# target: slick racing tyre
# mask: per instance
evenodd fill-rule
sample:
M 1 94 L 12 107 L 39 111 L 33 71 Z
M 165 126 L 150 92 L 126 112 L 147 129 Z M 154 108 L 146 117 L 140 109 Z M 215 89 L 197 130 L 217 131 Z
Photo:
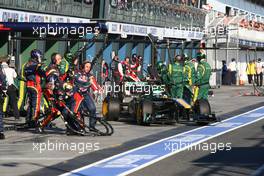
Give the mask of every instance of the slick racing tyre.
M 195 119 L 198 125 L 206 125 L 208 124 L 210 120 L 208 119 L 210 114 L 211 114 L 211 108 L 209 103 L 208 100 L 202 99 L 198 100 L 197 100 L 194 106 L 194 111 Z
M 109 101 L 106 97 L 105 100 L 103 102 L 102 108 L 102 112 L 103 116 L 107 119 L 106 120 L 112 121 L 110 120 L 117 121 L 119 120 L 120 112 L 120 101 L 116 98 L 110 98 Z
M 209 103 L 208 100 L 202 99 L 198 100 L 197 100 L 195 104 L 195 110 L 197 114 L 202 115 L 210 115 L 211 113 L 211 108 Z

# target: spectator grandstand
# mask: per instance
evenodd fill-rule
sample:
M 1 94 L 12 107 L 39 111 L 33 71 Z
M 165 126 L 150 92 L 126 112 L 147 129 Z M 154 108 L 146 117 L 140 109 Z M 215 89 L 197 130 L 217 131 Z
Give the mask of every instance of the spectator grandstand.
M 204 25 L 205 17 L 206 13 L 197 7 L 202 7 L 205 3 L 205 1 L 200 1 L 203 3 L 199 4 L 197 0 L 180 0 L 182 1 L 174 0 L 134 0 L 136 1 L 128 0 L 111 0 L 109 6 L 109 15 L 105 15 L 110 20 L 116 20 L 126 22 L 141 23 L 150 25 L 163 26 L 170 26 L 172 27 L 181 25 L 185 26 L 190 25 L 197 27 L 201 27 Z
M 257 22 L 253 20 L 249 20 L 249 21 L 245 19 L 242 19 L 240 22 L 240 27 L 246 28 L 248 29 L 260 31 L 264 31 L 264 24 L 260 22 Z
M 93 0 L 22 0 L 24 1 L 18 0 L 11 0 L 13 1 L 5 0 L 0 0 L 0 6 L 3 8 L 11 8 L 19 10 L 31 11 L 36 12 L 49 13 L 56 14 L 73 16 L 77 17 L 81 17 L 92 18 L 93 12 L 93 8 L 92 3 L 93 5 Z

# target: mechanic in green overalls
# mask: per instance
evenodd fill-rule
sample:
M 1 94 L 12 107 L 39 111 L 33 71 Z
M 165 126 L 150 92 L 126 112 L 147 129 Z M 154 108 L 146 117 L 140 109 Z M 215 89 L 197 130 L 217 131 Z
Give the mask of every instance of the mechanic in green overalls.
M 196 72 L 194 63 L 188 58 L 187 54 L 184 54 L 184 73 L 185 77 L 187 80 L 184 88 L 185 88 L 189 91 L 184 91 L 184 98 L 190 105 L 193 101 L 194 85 L 196 76 Z
M 156 66 L 160 79 L 161 79 L 161 83 L 163 84 L 167 84 L 169 83 L 168 72 L 167 68 L 164 62 L 160 61 L 157 62 L 157 68 Z
M 172 98 L 178 98 L 182 99 L 183 98 L 183 94 L 184 82 L 186 81 L 184 75 L 184 65 L 182 57 L 179 55 L 178 54 L 175 58 L 175 62 L 174 63 L 169 65 L 169 76 L 171 87 L 170 93 L 171 93 Z
M 199 89 L 198 91 L 198 95 L 197 99 L 208 99 L 208 95 L 209 89 L 210 88 L 209 81 L 211 74 L 211 67 L 206 61 L 206 55 L 201 53 L 198 53 L 197 56 L 198 65 L 197 70 L 196 85 L 197 85 Z
M 19 80 L 19 96 L 17 106 L 18 104 L 18 110 L 21 111 L 22 111 L 25 104 L 26 87 L 26 81 L 24 71 L 25 66 L 27 63 L 26 61 L 22 66 L 20 75 Z
M 184 57 L 184 66 L 185 76 L 187 77 L 189 86 L 193 86 L 194 82 L 195 84 L 196 73 L 195 66 L 191 59 L 185 54 Z

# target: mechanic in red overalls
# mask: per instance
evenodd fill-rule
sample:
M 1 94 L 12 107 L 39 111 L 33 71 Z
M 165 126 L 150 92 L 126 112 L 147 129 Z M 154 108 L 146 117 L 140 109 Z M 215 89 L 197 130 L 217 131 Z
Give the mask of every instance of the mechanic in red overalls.
M 29 100 L 29 106 L 26 121 L 29 127 L 36 127 L 40 112 L 40 105 L 42 93 L 41 82 L 41 78 L 45 76 L 45 72 L 42 66 L 41 61 L 41 60 L 43 56 L 40 50 L 35 49 L 31 51 L 31 57 L 24 67 L 24 72 L 26 80 L 27 92 L 27 93 Z
M 76 114 L 80 113 L 80 108 L 83 108 L 83 110 L 88 110 L 89 112 L 89 124 L 90 130 L 95 131 L 97 131 L 95 127 L 96 123 L 96 107 L 92 97 L 89 91 L 90 87 L 93 91 L 100 91 L 100 87 L 97 83 L 94 76 L 91 73 L 92 63 L 88 61 L 87 61 L 83 63 L 83 65 L 82 70 L 78 71 L 75 75 L 74 80 L 74 101 L 75 99 L 74 111 Z

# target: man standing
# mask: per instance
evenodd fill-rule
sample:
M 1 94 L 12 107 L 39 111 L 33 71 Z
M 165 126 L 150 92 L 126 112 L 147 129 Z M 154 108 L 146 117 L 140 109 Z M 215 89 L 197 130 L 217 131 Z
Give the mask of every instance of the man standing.
M 53 53 L 51 56 L 51 62 L 47 68 L 45 73 L 46 81 L 46 88 L 44 92 L 45 98 L 49 101 L 47 102 L 52 102 L 52 99 L 55 98 L 56 93 L 63 87 L 63 81 L 60 77 L 64 74 L 61 70 L 60 64 L 62 64 L 62 56 L 58 53 Z M 41 121 L 38 125 L 38 129 L 36 129 L 40 132 L 43 132 L 45 127 L 57 116 L 59 111 L 57 108 L 58 107 L 52 107 L 47 115 L 47 117 Z
M 161 82 L 161 84 L 165 84 L 165 85 L 169 84 L 168 70 L 165 64 L 163 63 L 165 62 L 159 61 L 156 63 L 156 67 L 159 78 Z
M 260 57 L 257 61 L 256 66 L 256 78 L 257 86 L 262 86 L 263 84 L 263 64 L 261 63 L 261 59 Z
M 196 83 L 199 89 L 198 91 L 198 95 L 197 99 L 208 99 L 208 95 L 209 89 L 210 88 L 209 81 L 211 74 L 211 67 L 206 61 L 206 56 L 204 54 L 198 53 L 197 56 L 198 66 L 197 70 L 197 74 Z
M 230 65 L 229 63 L 229 69 L 231 73 L 231 84 L 236 85 L 236 80 L 237 66 L 235 59 L 233 58 L 231 61 Z
M 29 100 L 29 105 L 26 122 L 27 123 L 29 127 L 36 127 L 38 120 L 40 112 L 40 105 L 42 93 L 41 82 L 41 78 L 45 76 L 45 72 L 42 65 L 41 64 L 42 54 L 40 50 L 35 49 L 31 51 L 31 57 L 24 67 L 24 72 L 26 80 L 27 93 Z
M 75 76 L 74 82 L 75 88 L 75 92 L 77 92 L 77 94 L 81 94 L 81 97 L 84 99 L 80 101 L 77 95 L 76 94 L 74 95 L 75 101 L 74 112 L 77 113 L 78 113 L 79 109 L 79 106 L 81 106 L 85 109 L 89 111 L 89 116 L 90 114 L 89 121 L 89 126 L 91 131 L 97 131 L 95 127 L 96 123 L 96 107 L 92 97 L 89 91 L 90 86 L 94 92 L 97 89 L 92 85 L 97 83 L 94 82 L 94 79 L 92 73 L 91 75 L 92 63 L 88 61 L 85 61 L 83 64 L 83 69 L 76 73 Z
M 102 81 L 102 85 L 105 85 L 105 81 L 106 83 L 108 81 L 109 71 L 108 65 L 105 60 L 102 60 L 101 69 L 101 75 Z
M 183 97 L 184 79 L 184 68 L 182 60 L 182 57 L 179 55 L 178 54 L 175 58 L 175 63 L 169 65 L 169 74 L 170 82 L 172 86 L 171 87 L 171 95 L 173 98 L 177 98 L 182 99 Z
M 194 63 L 189 59 L 187 55 L 185 55 L 184 68 L 185 77 L 187 78 L 189 86 L 192 87 L 194 82 L 195 82 L 196 72 Z
M 195 66 L 193 62 L 189 59 L 187 55 L 184 55 L 185 59 L 184 60 L 184 74 L 186 79 L 185 88 L 187 88 L 183 90 L 187 90 L 190 92 L 184 93 L 184 98 L 187 102 L 191 104 L 193 100 L 193 97 L 191 96 L 194 92 L 194 86 L 193 86 L 195 82 L 196 74 Z
M 6 80 L 5 76 L 2 71 L 2 69 L 0 69 L 0 140 L 5 139 L 4 131 L 3 122 L 3 118 L 4 114 L 3 113 L 3 106 L 4 98 L 6 90 L 7 85 L 6 84 Z
M 227 81 L 226 76 L 227 78 L 226 74 L 227 76 L 228 69 L 226 65 L 226 61 L 224 60 L 222 60 L 222 85 L 227 85 Z
M 253 78 L 255 77 L 256 73 L 256 65 L 254 61 L 250 60 L 248 64 L 247 65 L 246 71 L 247 73 L 248 79 L 248 83 L 251 84 L 253 83 Z
M 118 56 L 114 56 L 112 61 L 111 63 L 112 79 L 115 84 L 118 85 L 122 82 L 124 75 L 122 67 L 122 65 L 119 60 L 119 57 Z
M 10 104 L 13 110 L 14 115 L 15 117 L 15 119 L 18 123 L 21 120 L 20 117 L 17 104 L 17 89 L 15 85 L 14 79 L 17 77 L 17 73 L 16 73 L 15 69 L 9 67 L 8 63 L 7 65 L 8 57 L 9 56 L 5 56 L 1 65 L 3 74 L 5 75 L 8 88 L 7 89 L 8 101 Z M 6 111 L 7 103 L 4 106 Z

